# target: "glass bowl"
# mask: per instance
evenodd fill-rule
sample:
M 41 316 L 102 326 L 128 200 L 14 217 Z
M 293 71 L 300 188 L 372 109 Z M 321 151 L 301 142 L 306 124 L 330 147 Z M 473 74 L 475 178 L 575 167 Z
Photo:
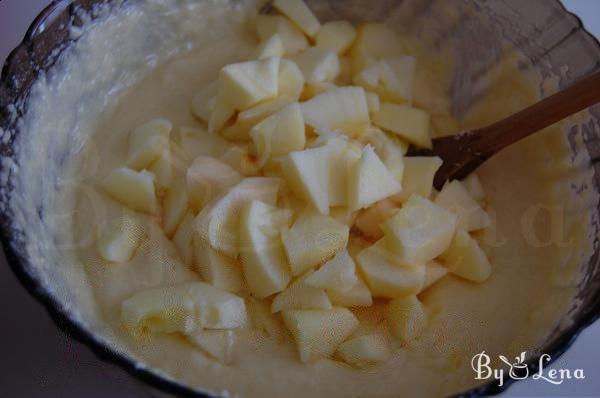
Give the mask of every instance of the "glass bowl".
M 543 77 L 556 77 L 559 87 L 565 87 L 582 77 L 600 69 L 600 43 L 582 27 L 581 20 L 569 13 L 558 0 L 452 0 L 381 0 L 376 2 L 355 0 L 308 1 L 322 20 L 345 18 L 355 22 L 385 20 L 392 26 L 399 26 L 417 36 L 425 28 L 436 37 L 440 46 L 451 45 L 462 60 L 459 73 L 455 74 L 451 89 L 452 113 L 460 118 L 476 100 L 481 82 L 499 59 L 505 48 L 502 44 L 507 41 L 521 51 Z M 91 331 L 77 309 L 69 306 L 68 296 L 48 287 L 49 273 L 41 272 L 35 265 L 36 260 L 23 239 L 23 226 L 9 205 L 16 188 L 13 178 L 18 169 L 10 162 L 2 161 L 3 178 L 0 187 L 0 235 L 8 263 L 23 285 L 48 311 L 58 327 L 73 338 L 86 344 L 102 359 L 116 364 L 134 376 L 165 392 L 186 397 L 208 397 L 203 393 L 193 390 L 156 371 L 145 367 L 114 347 L 103 337 Z M 42 73 L 52 69 L 63 51 L 77 39 L 70 34 L 69 25 L 81 25 L 87 12 L 94 16 L 94 8 L 106 0 L 75 0 L 71 1 L 54 1 L 32 23 L 22 43 L 11 54 L 4 65 L 0 81 L 0 131 L 2 135 L 0 156 L 11 159 L 18 149 L 14 142 L 19 134 L 19 120 L 26 112 L 31 87 Z M 540 349 L 554 360 L 567 350 L 581 331 L 600 316 L 600 248 L 597 237 L 594 243 L 594 253 L 577 288 L 578 294 L 571 308 Z M 570 125 L 565 132 L 580 132 L 591 161 L 586 167 L 594 170 L 593 186 L 587 188 L 600 193 L 600 107 L 589 108 L 591 119 Z M 457 395 L 466 397 L 485 396 L 502 392 L 513 380 L 509 379 L 501 388 L 494 380 Z M 539 359 L 539 354 L 528 359 L 529 371 L 537 371 Z M 594 203 L 594 216 L 598 215 L 599 203 Z M 460 18 L 447 18 L 449 10 Z M 541 97 L 550 94 L 540 87 Z

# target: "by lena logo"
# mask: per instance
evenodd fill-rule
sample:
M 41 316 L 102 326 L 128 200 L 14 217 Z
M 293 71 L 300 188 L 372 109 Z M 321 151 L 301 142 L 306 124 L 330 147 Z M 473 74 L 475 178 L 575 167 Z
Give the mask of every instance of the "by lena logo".
M 575 379 L 580 380 L 585 379 L 584 370 L 580 369 L 571 370 L 569 369 L 551 369 L 547 370 L 543 367 L 552 359 L 549 354 L 542 354 L 539 359 L 537 371 L 530 374 L 530 370 L 526 363 L 526 352 L 521 352 L 521 354 L 515 357 L 513 362 L 503 355 L 497 356 L 508 368 L 508 377 L 514 380 L 522 380 L 530 377 L 534 380 L 541 380 L 553 384 L 558 385 L 562 384 L 565 380 Z M 476 375 L 475 380 L 485 380 L 493 378 L 498 381 L 498 386 L 503 386 L 507 375 L 505 367 L 497 369 L 491 366 L 491 358 L 484 350 L 480 353 L 474 355 L 471 361 L 472 368 Z

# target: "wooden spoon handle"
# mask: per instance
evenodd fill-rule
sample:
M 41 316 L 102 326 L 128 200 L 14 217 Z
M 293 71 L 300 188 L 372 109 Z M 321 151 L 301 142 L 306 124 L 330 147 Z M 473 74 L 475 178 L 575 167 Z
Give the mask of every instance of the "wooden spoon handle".
M 596 72 L 588 77 L 582 79 L 571 86 L 521 111 L 491 125 L 455 136 L 444 137 L 433 140 L 433 149 L 425 150 L 411 148 L 408 155 L 433 156 L 439 156 L 444 162 L 434 179 L 434 186 L 439 190 L 448 179 L 463 179 L 493 155 L 508 146 L 571 115 L 600 102 L 600 72 Z

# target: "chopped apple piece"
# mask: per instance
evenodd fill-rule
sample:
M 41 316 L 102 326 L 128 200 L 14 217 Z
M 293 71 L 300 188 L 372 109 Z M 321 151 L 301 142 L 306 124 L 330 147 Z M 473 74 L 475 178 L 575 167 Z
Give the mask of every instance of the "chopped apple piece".
M 473 171 L 468 177 L 463 180 L 463 184 L 473 199 L 479 202 L 483 201 L 486 195 L 480 180 L 477 174 Z
M 168 188 L 172 182 L 174 172 L 172 150 L 171 152 L 170 144 L 167 144 L 157 159 L 149 166 L 148 171 L 154 174 L 157 189 L 163 194 Z
M 423 287 L 423 291 L 437 282 L 445 276 L 448 272 L 447 268 L 434 261 L 431 261 L 426 264 L 425 273 L 425 282 Z
M 102 258 L 110 262 L 117 263 L 126 263 L 133 257 L 135 252 L 139 245 L 141 240 L 146 235 L 139 221 L 131 216 L 125 216 L 110 224 L 104 232 L 97 244 L 97 249 Z
M 220 253 L 213 249 L 203 240 L 195 235 L 193 240 L 194 248 L 194 255 L 196 268 L 203 280 L 215 287 L 222 290 L 233 293 L 239 293 L 243 288 L 243 279 L 241 266 L 234 260 Z
M 305 86 L 300 98 L 301 101 L 305 101 L 309 100 L 318 95 L 322 93 L 337 87 L 335 84 L 327 82 L 318 82 L 314 83 L 307 83 Z
M 212 110 L 210 104 L 211 100 L 216 97 L 218 89 L 217 81 L 215 81 L 210 84 L 206 86 L 199 92 L 193 97 L 192 104 L 192 113 L 197 117 L 208 125 L 211 117 Z
M 190 282 L 181 285 L 153 288 L 139 292 L 123 302 L 121 308 L 121 321 L 130 331 L 137 332 L 146 329 L 152 332 L 163 332 L 167 333 L 180 332 L 188 334 L 202 328 L 213 329 L 233 329 L 245 326 L 248 322 L 244 300 L 237 296 L 220 290 L 202 282 Z
M 258 15 L 256 19 L 256 27 L 258 35 L 261 40 L 266 40 L 274 34 L 278 33 L 284 44 L 286 54 L 294 54 L 303 50 L 309 46 L 308 40 L 302 32 L 302 31 L 286 18 L 282 16 L 262 15 Z
M 163 217 L 162 221 L 165 234 L 170 238 L 172 237 L 188 209 L 188 197 L 186 184 L 178 179 L 169 189 L 165 198 L 162 210 L 163 212 Z
M 225 163 L 215 158 L 204 156 L 198 156 L 188 169 L 186 175 L 187 195 L 189 198 L 189 203 L 193 210 L 198 211 L 211 200 L 225 190 L 238 183 L 244 178 L 241 174 Z
M 413 96 L 413 84 L 415 72 L 416 58 L 409 56 L 398 56 L 400 57 L 387 58 L 368 66 L 354 77 L 354 83 L 363 87 L 367 90 L 371 90 L 377 93 L 384 99 L 388 101 L 407 104 L 411 104 Z
M 409 296 L 407 297 L 397 298 L 391 301 L 388 305 L 387 313 L 388 317 L 388 321 L 392 332 L 402 343 L 407 343 L 419 337 L 423 332 L 427 326 L 428 322 L 428 315 L 426 309 L 416 296 Z
M 357 319 L 352 312 L 345 308 L 338 307 L 334 307 L 329 310 L 289 310 L 283 312 L 283 319 L 286 326 L 293 336 L 298 346 L 299 355 L 302 362 L 307 363 L 331 356 L 345 339 L 352 334 L 359 324 Z
M 266 101 L 244 111 L 239 113 L 234 124 L 224 129 L 222 134 L 226 139 L 234 141 L 246 141 L 250 139 L 250 130 L 265 119 L 291 103 L 295 101 L 286 96 L 281 96 L 275 99 Z
M 169 136 L 173 126 L 171 122 L 165 119 L 154 119 L 144 124 L 132 131 L 129 140 L 127 166 L 135 170 L 139 171 L 148 167 L 163 153 L 164 149 L 169 147 Z
M 327 289 L 331 289 L 344 292 L 352 288 L 358 281 L 356 273 L 356 265 L 345 248 L 332 259 L 327 262 L 319 269 L 315 272 L 309 275 L 305 280 L 305 284 L 316 288 Z
M 458 229 L 450 246 L 446 252 L 442 257 L 442 261 L 449 271 L 454 274 L 468 280 L 481 283 L 488 279 L 491 274 L 491 266 L 487 257 L 476 240 L 471 237 L 466 231 Z
M 398 135 L 404 139 L 420 147 L 431 148 L 432 144 L 429 132 L 429 114 L 422 110 L 403 105 L 387 103 L 382 103 L 379 112 L 373 115 L 373 123 L 382 128 Z
M 342 87 L 329 90 L 317 96 L 306 102 L 302 103 L 302 109 L 306 123 L 316 129 L 322 128 L 332 131 L 339 129 L 350 135 L 354 135 L 364 130 L 365 126 L 369 124 L 370 120 L 365 92 L 362 87 Z
M 357 32 L 353 25 L 347 21 L 332 21 L 324 24 L 316 37 L 316 47 L 325 48 L 335 52 L 340 55 L 348 51 L 356 38 Z
M 367 367 L 386 360 L 390 355 L 390 348 L 388 344 L 385 340 L 384 336 L 377 334 L 370 334 L 353 338 L 341 344 L 338 348 L 338 353 L 345 362 L 358 367 Z
M 235 115 L 236 111 L 235 107 L 229 103 L 225 97 L 219 94 L 214 99 L 211 116 L 208 125 L 208 129 L 211 134 L 219 133 L 230 121 Z
M 238 235 L 240 215 L 245 204 L 252 200 L 258 200 L 270 204 L 275 204 L 280 182 L 279 178 L 251 177 L 243 180 L 228 191 L 217 197 L 207 204 L 197 217 L 196 222 L 196 230 L 202 239 L 206 240 L 213 248 L 224 253 L 235 259 L 239 254 Z
M 330 160 L 329 169 L 329 206 L 348 206 L 348 187 L 349 175 L 362 156 L 362 152 L 359 147 L 354 144 L 343 136 L 330 138 L 327 144 L 329 151 Z M 347 212 L 352 213 L 354 210 L 347 209 Z
M 334 256 L 345 247 L 348 241 L 349 233 L 349 227 L 337 221 L 330 217 L 322 215 L 311 209 L 307 209 L 300 214 L 292 227 L 282 231 L 281 235 L 283 242 L 290 264 L 291 269 L 294 276 L 300 275 L 309 269 L 322 264 Z
M 383 238 L 373 245 L 359 253 L 356 259 L 359 266 L 373 295 L 377 297 L 391 298 L 400 297 L 417 294 L 422 290 L 425 278 L 425 269 L 424 265 L 414 264 L 403 261 L 393 254 L 387 247 L 385 240 Z
M 291 280 L 291 276 L 282 245 L 279 231 L 288 226 L 291 218 L 291 211 L 279 209 L 259 201 L 255 200 L 247 203 L 242 212 L 240 224 L 240 250 L 244 275 L 250 290 L 253 295 L 259 298 L 264 298 L 276 293 L 283 291 Z
M 329 200 L 329 176 L 327 172 L 330 160 L 328 147 L 321 147 L 294 152 L 287 155 L 282 164 L 283 173 L 287 182 L 296 195 L 311 204 L 323 214 L 329 214 L 330 201 Z
M 379 112 L 381 108 L 381 104 L 380 99 L 378 94 L 371 92 L 366 92 L 366 96 L 368 109 L 370 114 L 374 114 Z
M 314 287 L 306 283 L 306 279 L 313 274 L 309 273 L 301 277 L 291 284 L 285 290 L 274 297 L 271 308 L 272 313 L 276 313 L 284 310 L 301 309 L 331 309 L 332 307 L 330 300 L 324 289 Z
M 253 127 L 250 133 L 255 147 L 259 165 L 263 165 L 270 159 L 285 155 L 294 151 L 300 151 L 304 149 L 306 142 L 305 127 L 303 117 L 299 103 L 292 103 Z
M 305 81 L 302 72 L 294 62 L 286 59 L 282 59 L 280 65 L 278 81 L 279 87 L 279 95 L 295 100 L 299 100 L 304 88 Z
M 397 34 L 386 25 L 382 23 L 368 23 L 361 26 L 358 31 L 357 37 L 351 49 L 350 53 L 354 60 L 355 64 L 355 72 L 357 73 L 363 70 L 368 64 L 368 59 L 379 60 L 388 57 L 402 56 L 404 52 Z
M 356 282 L 350 289 L 345 291 L 333 289 L 327 289 L 327 293 L 333 305 L 348 307 L 370 307 L 373 303 L 371 292 L 366 284 L 359 275 Z
M 182 156 L 189 163 L 190 163 L 199 156 L 208 156 L 217 158 L 223 155 L 231 145 L 230 143 L 218 135 L 210 133 L 205 129 L 199 128 L 189 128 L 181 128 L 179 133 L 181 146 L 179 149 Z
M 274 98 L 278 95 L 278 80 L 280 61 L 280 57 L 272 57 L 262 60 L 250 61 L 227 65 L 220 71 L 219 80 L 218 99 L 222 100 L 231 107 L 236 110 L 245 110 L 257 104 L 262 101 Z
M 399 206 L 393 201 L 389 199 L 385 199 L 373 205 L 359 214 L 355 222 L 356 227 L 366 236 L 371 239 L 380 239 L 384 234 L 380 226 L 383 222 L 391 217 L 399 210 Z
M 408 199 L 412 194 L 416 194 L 425 198 L 430 198 L 433 186 L 433 182 L 435 175 L 443 163 L 442 158 L 437 157 L 408 157 L 404 158 L 404 170 L 402 182 L 403 191 L 392 199 L 402 202 Z
M 315 47 L 310 47 L 303 52 L 289 58 L 297 64 L 297 65 L 302 72 L 306 83 L 332 82 L 340 73 L 340 64 L 337 54 L 327 49 Z
M 283 14 L 287 16 L 292 21 L 305 33 L 310 37 L 315 37 L 321 28 L 321 24 L 313 13 L 304 2 L 303 0 L 275 0 L 272 5 L 279 10 Z
M 411 196 L 402 209 L 393 217 L 383 223 L 382 227 L 391 246 L 399 257 L 407 261 L 424 264 L 440 255 L 447 250 L 453 238 L 456 227 L 457 217 L 443 208 L 438 206 L 427 199 L 415 194 Z
M 402 188 L 400 182 L 397 181 L 374 151 L 373 147 L 368 145 L 363 150 L 361 158 L 353 167 L 348 179 L 348 206 L 350 210 L 356 210 L 368 207 L 374 203 L 401 192 Z
M 282 57 L 285 53 L 284 43 L 279 34 L 275 33 L 271 37 L 259 44 L 254 53 L 252 58 L 262 60 L 271 57 Z
M 183 218 L 176 231 L 173 237 L 173 242 L 179 252 L 184 263 L 189 264 L 193 263 L 194 259 L 193 257 L 194 253 L 193 249 L 194 227 L 194 223 L 195 219 L 194 214 L 190 211 L 188 211 Z
M 262 331 L 269 337 L 279 341 L 283 340 L 285 333 L 283 326 L 277 316 L 271 312 L 270 303 L 266 300 L 260 300 L 251 296 L 247 298 L 247 308 L 251 323 L 253 328 Z
M 220 158 L 220 160 L 228 165 L 239 173 L 247 177 L 258 176 L 260 169 L 259 164 L 252 158 L 247 147 L 241 146 L 231 146 Z
M 154 182 L 155 178 L 153 174 L 145 170 L 138 172 L 127 167 L 123 167 L 114 170 L 109 174 L 101 184 L 103 189 L 114 199 L 126 206 L 139 211 L 151 214 L 157 213 L 157 205 Z
M 232 360 L 233 349 L 235 338 L 232 330 L 202 330 L 187 335 L 188 340 L 195 345 L 223 364 L 230 364 Z
M 440 206 L 457 215 L 457 227 L 469 231 L 479 230 L 485 228 L 491 224 L 491 220 L 489 216 L 471 196 L 465 187 L 460 181 L 456 180 L 445 184 L 442 190 L 435 198 L 435 203 Z

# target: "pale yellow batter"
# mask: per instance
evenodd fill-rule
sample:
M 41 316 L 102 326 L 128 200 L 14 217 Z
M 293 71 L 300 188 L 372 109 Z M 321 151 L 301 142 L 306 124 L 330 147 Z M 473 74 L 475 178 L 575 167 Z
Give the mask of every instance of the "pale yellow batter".
M 179 127 L 201 126 L 190 112 L 190 103 L 199 88 L 214 80 L 222 65 L 240 60 L 255 48 L 256 40 L 242 23 L 189 52 L 180 51 L 157 67 L 130 88 L 118 91 L 118 95 L 107 96 L 107 107 L 93 118 L 94 134 L 83 141 L 73 170 L 74 177 L 65 195 L 75 197 L 72 235 L 65 233 L 74 245 L 63 250 L 77 254 L 74 267 L 84 266 L 86 287 L 92 294 L 91 307 L 98 311 L 98 325 L 109 324 L 103 331 L 116 346 L 177 381 L 202 390 L 246 397 L 353 397 L 442 396 L 468 389 L 476 384 L 470 362 L 472 356 L 484 350 L 494 358 L 500 353 L 511 358 L 521 351 L 536 348 L 561 319 L 572 302 L 581 264 L 586 262 L 591 251 L 590 237 L 592 197 L 575 197 L 568 186 L 590 180 L 583 167 L 587 159 L 585 153 L 573 158 L 561 124 L 551 128 L 512 147 L 496 156 L 479 170 L 494 224 L 480 236 L 493 267 L 492 276 L 485 284 L 474 284 L 450 276 L 419 297 L 433 313 L 430 324 L 421 338 L 396 352 L 388 361 L 373 369 L 358 370 L 333 360 L 322 360 L 312 364 L 300 363 L 293 342 L 267 339 L 258 331 L 239 331 L 232 363 L 227 366 L 211 359 L 176 335 L 148 335 L 142 341 L 132 338 L 120 323 L 120 303 L 141 289 L 200 279 L 195 273 L 180 261 L 177 251 L 151 218 L 144 219 L 151 233 L 130 263 L 110 265 L 100 259 L 94 244 L 107 222 L 123 213 L 124 209 L 98 188 L 98 181 L 125 162 L 128 132 L 142 123 L 156 117 L 165 117 Z M 471 109 L 461 123 L 448 116 L 448 100 L 422 106 L 432 106 L 435 134 L 447 134 L 490 123 L 538 100 L 539 79 L 535 74 L 518 71 L 511 55 L 498 67 L 484 97 Z M 417 55 L 420 84 L 427 84 L 438 99 L 445 95 L 453 62 L 447 55 L 435 55 L 407 40 L 407 52 Z M 376 301 L 373 307 L 357 312 L 360 319 L 371 319 L 375 323 L 382 318 L 383 304 Z M 190 17 L 182 23 L 183 35 L 200 32 Z M 226 20 L 232 25 L 244 20 L 245 13 L 239 9 Z M 194 18 L 222 18 L 223 12 L 213 11 L 194 14 Z M 143 11 L 163 10 L 164 4 L 157 0 Z M 108 23 L 121 33 L 127 29 Z M 210 24 L 213 34 L 218 25 Z

